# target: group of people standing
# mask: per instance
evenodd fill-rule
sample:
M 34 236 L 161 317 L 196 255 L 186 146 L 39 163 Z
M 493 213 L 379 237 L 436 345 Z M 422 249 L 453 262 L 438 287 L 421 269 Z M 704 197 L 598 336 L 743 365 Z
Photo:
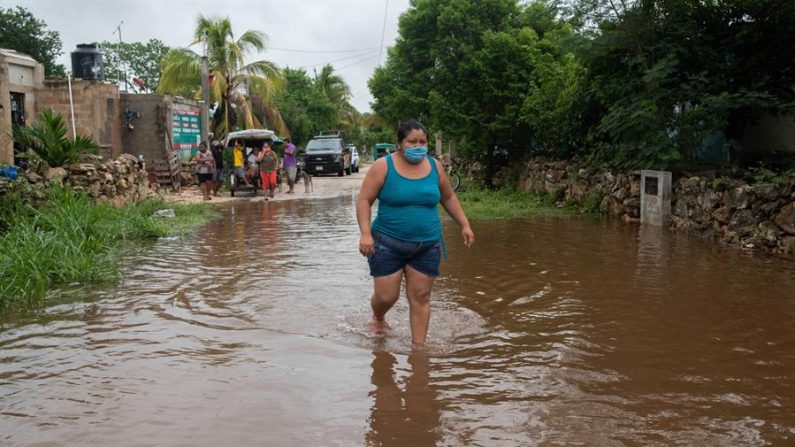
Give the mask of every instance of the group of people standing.
M 237 141 L 233 150 L 233 171 L 236 176 L 243 179 L 247 186 L 251 186 L 252 182 L 259 182 L 263 190 L 267 190 L 269 197 L 273 198 L 278 184 L 278 175 L 280 170 L 287 174 L 288 194 L 294 193 L 294 188 L 297 172 L 297 149 L 292 143 L 290 138 L 285 138 L 284 158 L 280 166 L 280 157 L 273 149 L 269 141 L 264 142 L 261 148 L 254 148 L 246 159 L 245 154 L 245 148 Z M 204 200 L 211 200 L 211 194 L 217 196 L 219 188 L 223 182 L 223 148 L 218 141 L 213 141 L 212 148 L 208 150 L 206 144 L 202 143 L 194 158 L 198 179 Z

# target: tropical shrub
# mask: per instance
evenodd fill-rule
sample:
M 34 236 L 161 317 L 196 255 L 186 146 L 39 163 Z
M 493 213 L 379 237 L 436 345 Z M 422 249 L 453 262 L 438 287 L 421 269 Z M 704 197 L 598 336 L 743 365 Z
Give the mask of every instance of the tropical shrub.
M 53 167 L 63 166 L 78 161 L 81 153 L 98 153 L 99 146 L 89 137 L 78 135 L 73 139 L 68 138 L 66 125 L 61 115 L 48 108 L 41 113 L 38 121 L 26 127 L 13 127 L 13 138 L 28 148 L 33 154 Z

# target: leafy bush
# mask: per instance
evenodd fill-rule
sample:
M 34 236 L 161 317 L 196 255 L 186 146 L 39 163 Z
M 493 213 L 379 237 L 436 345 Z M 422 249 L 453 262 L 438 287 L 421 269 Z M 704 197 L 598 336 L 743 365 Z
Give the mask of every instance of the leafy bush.
M 85 152 L 94 153 L 98 152 L 99 147 L 91 138 L 79 135 L 70 140 L 67 136 L 67 129 L 62 116 L 47 108 L 42 112 L 38 121 L 27 127 L 14 126 L 13 137 L 31 150 L 38 157 L 53 167 L 57 167 L 72 163 L 77 162 L 80 154 Z

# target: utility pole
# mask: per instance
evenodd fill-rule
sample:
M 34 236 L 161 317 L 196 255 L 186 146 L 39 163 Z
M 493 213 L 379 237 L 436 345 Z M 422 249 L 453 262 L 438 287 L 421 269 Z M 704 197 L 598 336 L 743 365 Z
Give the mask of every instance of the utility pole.
M 122 20 L 112 34 L 116 34 L 118 31 L 119 42 L 120 46 L 119 47 L 119 51 L 117 51 L 117 55 L 119 59 L 119 64 L 123 70 L 124 82 L 124 88 L 125 92 L 129 92 L 128 88 L 127 75 L 126 66 L 124 65 L 124 61 L 122 61 L 121 52 L 122 36 L 121 25 L 123 24 L 123 20 Z
M 202 122 L 201 137 L 202 141 L 207 141 L 209 130 L 209 115 L 208 111 L 209 105 L 209 64 L 207 56 L 202 56 L 201 60 L 202 74 L 202 78 L 201 82 L 202 90 L 201 118 Z

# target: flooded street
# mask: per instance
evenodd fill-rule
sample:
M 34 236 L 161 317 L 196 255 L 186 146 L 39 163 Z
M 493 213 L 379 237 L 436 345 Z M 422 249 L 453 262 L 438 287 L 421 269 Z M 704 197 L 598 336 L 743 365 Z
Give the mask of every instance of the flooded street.
M 353 193 L 336 197 L 283 201 L 236 201 L 221 205 L 221 216 L 187 239 L 162 240 L 128 254 L 123 261 L 124 282 L 118 287 L 62 290 L 38 319 L 3 321 L 0 331 L 0 445 L 228 446 L 658 446 L 681 445 L 722 446 L 793 445 L 795 438 L 795 262 L 748 253 L 661 230 L 583 218 L 472 223 L 478 241 L 470 251 L 463 248 L 456 225 L 444 221 L 449 256 L 433 293 L 429 353 L 411 352 L 406 298 L 387 316 L 394 330 L 385 339 L 365 332 L 372 283 L 365 260 L 359 255 Z

